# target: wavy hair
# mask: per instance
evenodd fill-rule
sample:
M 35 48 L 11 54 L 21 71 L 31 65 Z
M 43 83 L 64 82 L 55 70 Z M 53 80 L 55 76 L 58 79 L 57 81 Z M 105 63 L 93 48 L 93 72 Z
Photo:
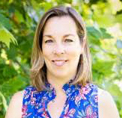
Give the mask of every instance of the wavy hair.
M 39 91 L 41 91 L 44 87 L 45 89 L 45 82 L 47 81 L 46 74 L 46 66 L 44 62 L 44 60 L 42 54 L 42 47 L 43 33 L 45 25 L 48 19 L 52 18 L 53 17 L 59 17 L 68 16 L 72 18 L 76 24 L 77 28 L 77 32 L 79 37 L 80 42 L 83 47 L 83 52 L 80 56 L 79 63 L 78 62 L 77 72 L 74 81 L 73 80 L 72 84 L 80 83 L 83 85 L 84 85 L 89 82 L 91 82 L 92 79 L 91 63 L 90 53 L 88 45 L 87 38 L 86 28 L 82 19 L 81 15 L 72 8 L 71 7 L 59 6 L 58 7 L 54 7 L 46 12 L 42 17 L 39 22 L 36 29 L 34 39 L 32 51 L 31 62 L 32 67 L 31 68 L 31 72 L 30 76 L 31 80 L 31 84 Z

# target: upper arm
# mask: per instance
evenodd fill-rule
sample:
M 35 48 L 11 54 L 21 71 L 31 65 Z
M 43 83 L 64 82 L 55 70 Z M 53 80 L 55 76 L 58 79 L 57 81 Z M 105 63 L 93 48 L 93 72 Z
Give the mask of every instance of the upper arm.
M 98 92 L 98 101 L 99 115 L 100 118 L 119 118 L 119 116 L 117 108 L 113 99 L 111 95 L 109 95 L 111 94 L 106 91 L 99 89 Z
M 22 116 L 22 106 L 23 96 L 24 92 L 22 91 L 15 93 L 11 100 L 8 108 L 7 111 L 5 118 L 21 118 Z

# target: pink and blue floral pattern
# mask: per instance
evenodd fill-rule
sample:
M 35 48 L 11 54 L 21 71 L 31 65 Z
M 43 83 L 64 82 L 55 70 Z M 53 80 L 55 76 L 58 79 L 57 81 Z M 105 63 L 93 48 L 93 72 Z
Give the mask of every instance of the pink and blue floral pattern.
M 82 86 L 81 84 L 73 85 L 69 84 L 71 83 L 66 83 L 63 87 L 62 89 L 64 90 L 67 96 L 67 100 L 66 101 L 62 112 L 59 118 L 98 118 L 98 90 L 97 86 L 90 83 L 86 84 L 88 85 Z M 35 87 L 31 86 L 27 87 L 25 90 L 23 101 L 23 106 L 22 110 L 23 114 L 22 113 L 22 118 L 51 118 L 51 117 L 48 111 L 47 106 L 49 102 L 55 99 L 56 95 L 55 89 L 48 83 L 46 83 L 46 87 L 48 88 L 40 92 L 37 91 Z

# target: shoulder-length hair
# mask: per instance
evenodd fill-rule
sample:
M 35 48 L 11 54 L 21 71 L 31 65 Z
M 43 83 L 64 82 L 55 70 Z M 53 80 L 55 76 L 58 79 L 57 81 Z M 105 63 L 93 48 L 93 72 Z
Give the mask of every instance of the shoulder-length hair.
M 82 47 L 83 45 L 83 52 L 80 57 L 77 69 L 77 72 L 74 81 L 73 80 L 72 84 L 82 83 L 80 84 L 84 85 L 89 82 L 91 82 L 92 74 L 91 68 L 91 64 L 90 53 L 87 41 L 86 32 L 86 28 L 83 21 L 81 17 L 73 8 L 69 7 L 61 6 L 57 6 L 59 7 L 54 7 L 46 12 L 42 17 L 37 26 L 34 39 L 32 52 L 31 63 L 32 64 L 30 77 L 31 79 L 31 84 L 39 91 L 41 91 L 44 87 L 45 89 L 45 82 L 47 81 L 46 74 L 46 66 L 44 62 L 44 60 L 42 54 L 42 47 L 43 33 L 45 25 L 48 19 L 52 18 L 53 17 L 59 17 L 68 16 L 72 18 L 76 24 L 77 28 L 77 31 L 81 45 Z

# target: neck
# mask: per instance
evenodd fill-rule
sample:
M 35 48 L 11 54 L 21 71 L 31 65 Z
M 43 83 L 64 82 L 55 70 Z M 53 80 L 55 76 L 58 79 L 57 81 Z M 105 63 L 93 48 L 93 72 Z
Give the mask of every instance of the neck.
M 50 84 L 54 87 L 57 93 L 64 91 L 62 89 L 62 88 L 64 85 L 65 84 L 70 81 L 70 80 L 74 78 L 74 76 L 72 77 L 58 77 L 54 76 L 49 73 L 47 73 L 47 79 Z

